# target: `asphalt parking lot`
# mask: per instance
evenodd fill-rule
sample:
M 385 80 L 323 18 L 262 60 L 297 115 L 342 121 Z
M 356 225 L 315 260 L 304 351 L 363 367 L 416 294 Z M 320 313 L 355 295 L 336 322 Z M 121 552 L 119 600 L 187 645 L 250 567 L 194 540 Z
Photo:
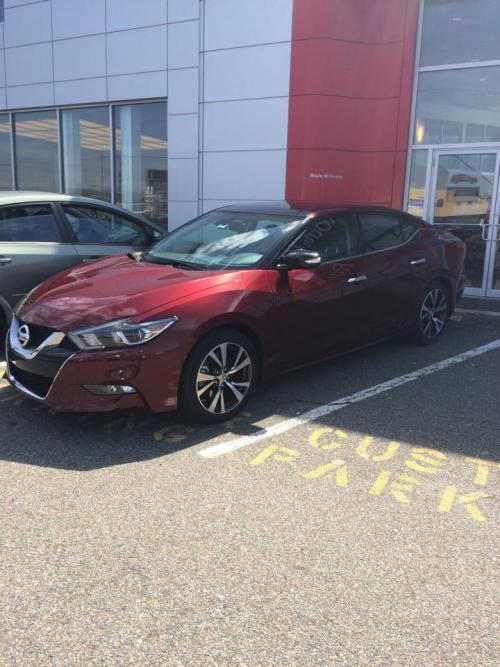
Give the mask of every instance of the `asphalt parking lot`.
M 0 665 L 197 665 L 482 666 L 498 666 L 499 601 L 500 357 L 500 316 L 462 314 L 453 321 L 438 345 L 423 349 L 398 340 L 282 377 L 262 387 L 243 415 L 222 426 L 202 427 L 185 424 L 176 417 L 137 413 L 101 415 L 60 415 L 21 397 L 0 380 L 1 595 L 0 612 Z M 474 349 L 474 356 L 459 356 Z

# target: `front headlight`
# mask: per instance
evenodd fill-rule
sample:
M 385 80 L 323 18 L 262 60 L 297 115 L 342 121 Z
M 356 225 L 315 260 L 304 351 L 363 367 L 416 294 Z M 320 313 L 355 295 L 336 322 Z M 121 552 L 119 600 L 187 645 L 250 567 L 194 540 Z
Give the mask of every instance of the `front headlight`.
M 177 317 L 170 317 L 165 319 L 136 324 L 132 323 L 127 319 L 116 320 L 105 324 L 69 333 L 67 335 L 73 343 L 83 350 L 96 350 L 106 348 L 126 347 L 141 344 L 150 341 L 171 326 L 177 321 Z

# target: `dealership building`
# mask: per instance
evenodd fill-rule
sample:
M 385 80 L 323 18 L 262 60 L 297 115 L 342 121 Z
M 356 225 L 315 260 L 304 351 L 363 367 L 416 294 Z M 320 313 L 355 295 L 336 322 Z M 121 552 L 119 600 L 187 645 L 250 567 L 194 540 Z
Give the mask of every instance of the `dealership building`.
M 295 206 L 307 202 L 367 202 L 402 207 L 437 224 L 447 224 L 468 243 L 467 293 L 487 297 L 500 297 L 499 209 L 500 205 L 500 0 L 3 0 L 0 31 L 0 189 L 60 191 L 100 198 L 134 210 L 172 229 L 203 212 L 229 203 L 287 200 Z

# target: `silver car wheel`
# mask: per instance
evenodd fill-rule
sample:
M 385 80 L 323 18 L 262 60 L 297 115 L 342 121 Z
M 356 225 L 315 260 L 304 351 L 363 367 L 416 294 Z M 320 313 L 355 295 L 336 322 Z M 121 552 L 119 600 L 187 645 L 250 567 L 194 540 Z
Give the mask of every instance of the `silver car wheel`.
M 199 368 L 196 379 L 196 392 L 198 400 L 204 409 L 213 414 L 225 414 L 235 409 L 243 401 L 250 389 L 252 378 L 252 361 L 246 349 L 237 343 L 225 342 L 217 345 L 206 355 Z
M 440 334 L 444 327 L 446 322 L 448 311 L 448 300 L 446 295 L 443 290 L 438 287 L 434 287 L 428 292 L 423 301 L 420 313 L 420 327 L 422 335 L 428 339 L 436 338 Z

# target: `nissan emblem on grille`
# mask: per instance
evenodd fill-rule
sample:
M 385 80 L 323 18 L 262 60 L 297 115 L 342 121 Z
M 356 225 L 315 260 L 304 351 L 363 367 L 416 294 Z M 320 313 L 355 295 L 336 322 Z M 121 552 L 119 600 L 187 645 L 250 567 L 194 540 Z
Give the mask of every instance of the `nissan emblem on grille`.
M 28 345 L 30 338 L 30 332 L 29 327 L 25 324 L 24 324 L 19 328 L 18 333 L 18 338 L 20 345 L 24 348 Z

